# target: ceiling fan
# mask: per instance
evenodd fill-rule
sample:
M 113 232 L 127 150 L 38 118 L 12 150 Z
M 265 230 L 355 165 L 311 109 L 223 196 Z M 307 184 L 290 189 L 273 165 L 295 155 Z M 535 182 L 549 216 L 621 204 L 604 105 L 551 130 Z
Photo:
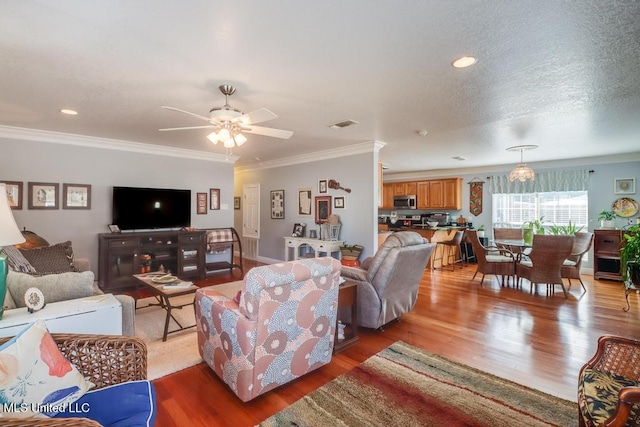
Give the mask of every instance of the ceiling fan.
M 206 137 L 216 145 L 220 140 L 226 148 L 230 148 L 244 144 L 248 140 L 242 133 L 249 133 L 285 139 L 289 139 L 293 135 L 292 131 L 256 126 L 254 124 L 277 118 L 276 114 L 266 108 L 262 108 L 248 113 L 244 113 L 240 110 L 231 107 L 228 102 L 228 98 L 235 93 L 236 87 L 229 85 L 222 85 L 218 87 L 226 99 L 225 106 L 212 108 L 209 113 L 209 117 L 203 116 L 173 107 L 163 106 L 160 108 L 180 112 L 208 122 L 208 125 L 158 129 L 161 131 L 168 131 L 211 128 L 216 129 Z

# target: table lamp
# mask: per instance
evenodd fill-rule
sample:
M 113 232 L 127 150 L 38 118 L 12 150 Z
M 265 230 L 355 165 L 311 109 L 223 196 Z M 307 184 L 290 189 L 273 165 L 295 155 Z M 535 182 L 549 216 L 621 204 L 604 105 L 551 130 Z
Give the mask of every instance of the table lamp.
M 4 307 L 4 302 L 6 294 L 6 279 L 8 268 L 7 261 L 7 257 L 3 250 L 4 246 L 8 246 L 24 242 L 25 240 L 18 227 L 13 216 L 8 200 L 7 193 L 6 184 L 0 184 L 0 319 L 2 318 Z

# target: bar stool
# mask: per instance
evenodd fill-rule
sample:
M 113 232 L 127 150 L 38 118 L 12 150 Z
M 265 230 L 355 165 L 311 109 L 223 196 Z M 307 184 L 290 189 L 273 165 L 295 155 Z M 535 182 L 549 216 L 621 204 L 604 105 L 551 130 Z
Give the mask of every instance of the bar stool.
M 462 258 L 456 258 L 457 254 L 461 254 L 461 250 L 460 245 L 465 231 L 460 230 L 455 232 L 454 236 L 451 239 L 437 242 L 435 251 L 436 255 L 433 261 L 433 269 L 436 269 L 435 265 L 437 260 L 441 260 L 443 263 L 442 268 L 444 268 L 444 260 L 446 259 L 448 265 L 451 265 L 451 271 L 455 271 L 455 263 L 462 263 Z M 438 247 L 441 247 L 441 256 L 437 257 Z M 445 258 L 445 250 L 447 254 Z M 462 264 L 459 268 L 463 268 Z

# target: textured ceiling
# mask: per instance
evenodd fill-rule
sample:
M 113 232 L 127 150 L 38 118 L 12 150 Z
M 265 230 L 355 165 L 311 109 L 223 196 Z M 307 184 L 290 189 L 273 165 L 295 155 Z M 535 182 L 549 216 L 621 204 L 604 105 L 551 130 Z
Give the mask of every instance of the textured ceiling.
M 191 0 L 59 0 L 53 1 L 3 0 L 0 15 L 0 125 L 37 129 L 221 153 L 225 150 L 208 142 L 206 129 L 159 133 L 158 128 L 203 125 L 196 118 L 159 108 L 168 105 L 206 116 L 210 108 L 225 104 L 217 86 L 230 83 L 238 87 L 229 104 L 246 112 L 266 107 L 280 116 L 260 125 L 294 131 L 290 141 L 248 134 L 249 142 L 234 151 L 240 166 L 375 140 L 388 143 L 379 156 L 395 172 L 517 164 L 520 154 L 504 151 L 509 145 L 536 144 L 540 148 L 525 153 L 526 162 L 640 152 L 640 1 L 406 0 L 401 2 L 376 0 L 324 1 L 281 0 L 276 2 Z M 476 66 L 461 70 L 454 69 L 450 62 L 467 53 L 479 57 Z M 349 118 L 360 124 L 337 130 L 327 126 Z M 75 118 L 58 113 L 61 107 L 80 111 Z M 425 138 L 416 134 L 421 128 L 429 132 Z

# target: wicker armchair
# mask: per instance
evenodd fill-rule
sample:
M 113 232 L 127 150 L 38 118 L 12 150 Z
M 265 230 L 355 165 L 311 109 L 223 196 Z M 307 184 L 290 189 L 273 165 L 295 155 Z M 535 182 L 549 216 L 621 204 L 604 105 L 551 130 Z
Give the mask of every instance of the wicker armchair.
M 147 376 L 147 351 L 145 343 L 137 337 L 127 336 L 68 334 L 54 334 L 52 336 L 62 354 L 89 380 L 95 384 L 94 390 L 130 381 L 144 380 Z M 59 418 L 55 419 L 37 418 L 2 418 L 0 424 L 4 427 L 55 426 L 101 426 L 95 421 L 84 418 Z M 0 345 L 8 341 L 10 337 L 0 338 Z
M 513 277 L 515 273 L 515 259 L 512 252 L 505 248 L 500 248 L 493 246 L 484 247 L 480 242 L 476 230 L 467 230 L 468 239 L 471 243 L 478 266 L 472 279 L 473 281 L 478 273 L 483 274 L 480 284 L 482 286 L 486 274 L 492 274 L 501 277 L 503 287 L 505 283 L 505 277 Z
M 565 298 L 568 298 L 567 292 L 562 279 L 561 270 L 564 260 L 570 256 L 572 250 L 575 237 L 572 235 L 534 235 L 531 252 L 526 255 L 519 253 L 516 265 L 516 274 L 519 285 L 523 277 L 531 282 L 531 293 L 535 287 L 537 293 L 537 284 L 547 284 L 547 295 L 552 295 L 555 285 L 561 285 Z
M 616 427 L 640 425 L 640 363 L 640 341 L 612 335 L 606 335 L 599 338 L 596 354 L 580 369 L 578 387 L 579 427 L 601 426 Z
M 582 260 L 585 254 L 590 250 L 594 237 L 594 233 L 589 232 L 575 233 L 575 238 L 571 254 L 563 263 L 561 270 L 561 277 L 568 279 L 570 289 L 571 285 L 571 279 L 577 279 L 586 293 L 586 288 L 580 277 L 580 272 Z

